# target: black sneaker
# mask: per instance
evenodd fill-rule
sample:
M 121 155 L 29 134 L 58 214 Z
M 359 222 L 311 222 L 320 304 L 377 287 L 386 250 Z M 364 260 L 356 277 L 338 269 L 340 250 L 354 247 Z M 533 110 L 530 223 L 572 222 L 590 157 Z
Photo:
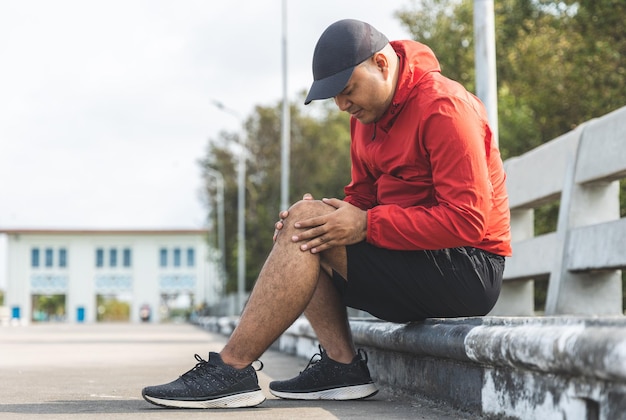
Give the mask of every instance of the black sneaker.
M 367 355 L 361 348 L 351 363 L 345 364 L 337 362 L 329 358 L 325 350 L 320 346 L 320 353 L 313 356 L 304 370 L 297 376 L 289 380 L 271 382 L 269 386 L 272 394 L 278 397 L 288 399 L 313 400 L 350 400 L 367 398 L 376 394 L 378 390 L 371 378 L 367 363 Z
M 256 406 L 264 401 L 265 397 L 259 386 L 255 368 L 250 366 L 240 370 L 225 364 L 218 353 L 210 352 L 208 362 L 196 354 L 194 358 L 198 361 L 197 365 L 174 381 L 162 385 L 145 387 L 142 391 L 142 395 L 145 400 L 156 405 L 167 407 L 190 408 L 235 408 Z

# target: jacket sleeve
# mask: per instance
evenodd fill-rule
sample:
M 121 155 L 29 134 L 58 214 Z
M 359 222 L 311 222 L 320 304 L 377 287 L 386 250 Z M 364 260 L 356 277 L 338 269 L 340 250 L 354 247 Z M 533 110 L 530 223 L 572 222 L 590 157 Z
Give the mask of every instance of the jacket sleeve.
M 395 204 L 374 206 L 368 210 L 368 226 L 367 241 L 377 246 L 390 249 L 411 250 L 438 249 L 472 245 L 480 242 L 484 237 L 493 194 L 488 171 L 488 146 L 491 141 L 491 133 L 486 121 L 472 104 L 457 98 L 444 98 L 436 101 L 420 125 L 416 140 L 423 148 L 431 166 L 435 203 L 428 206 L 415 206 L 403 208 Z

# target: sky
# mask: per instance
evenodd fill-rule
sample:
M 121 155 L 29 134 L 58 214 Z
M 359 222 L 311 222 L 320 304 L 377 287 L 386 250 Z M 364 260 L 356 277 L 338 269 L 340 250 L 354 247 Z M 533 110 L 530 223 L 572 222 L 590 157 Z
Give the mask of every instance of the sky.
M 54 0 L 0 0 L 0 228 L 98 228 L 205 228 L 206 212 L 201 199 L 202 180 L 198 160 L 204 156 L 209 138 L 216 138 L 220 131 L 237 131 L 256 105 L 272 106 L 282 99 L 282 0 Z M 287 9 L 288 100 L 293 101 L 312 82 L 311 63 L 313 48 L 323 30 L 337 19 L 352 18 L 368 21 L 391 39 L 406 39 L 411 36 L 399 23 L 393 12 L 411 5 L 413 1 L 349 0 L 288 0 Z M 5 257 L 5 238 L 0 238 L 0 287 Z M 215 107 L 214 100 L 222 103 L 231 113 Z

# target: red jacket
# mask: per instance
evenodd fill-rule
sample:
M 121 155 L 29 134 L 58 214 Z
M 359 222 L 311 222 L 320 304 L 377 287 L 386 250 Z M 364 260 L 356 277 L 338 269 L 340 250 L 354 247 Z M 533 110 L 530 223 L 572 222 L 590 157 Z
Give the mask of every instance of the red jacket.
M 482 103 L 459 84 L 441 75 L 438 61 L 428 46 L 412 41 L 395 41 L 391 43 L 400 58 L 400 70 L 398 82 L 392 103 L 382 118 L 377 123 L 363 124 L 351 118 L 351 135 L 352 181 L 345 189 L 345 201 L 367 211 L 367 241 L 379 247 L 398 250 L 422 250 L 472 246 L 497 254 L 507 256 L 511 255 L 510 236 L 510 217 L 502 161 L 488 124 L 486 112 Z

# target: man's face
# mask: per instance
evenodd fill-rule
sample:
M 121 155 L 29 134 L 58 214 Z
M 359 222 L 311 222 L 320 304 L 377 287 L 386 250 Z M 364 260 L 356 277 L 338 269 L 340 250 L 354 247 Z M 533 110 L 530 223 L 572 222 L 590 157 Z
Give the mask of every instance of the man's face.
M 389 81 L 388 72 L 381 69 L 371 58 L 355 68 L 344 90 L 334 97 L 335 102 L 340 110 L 348 112 L 363 124 L 367 124 L 378 121 L 384 114 L 391 102 L 393 95 L 393 86 Z

